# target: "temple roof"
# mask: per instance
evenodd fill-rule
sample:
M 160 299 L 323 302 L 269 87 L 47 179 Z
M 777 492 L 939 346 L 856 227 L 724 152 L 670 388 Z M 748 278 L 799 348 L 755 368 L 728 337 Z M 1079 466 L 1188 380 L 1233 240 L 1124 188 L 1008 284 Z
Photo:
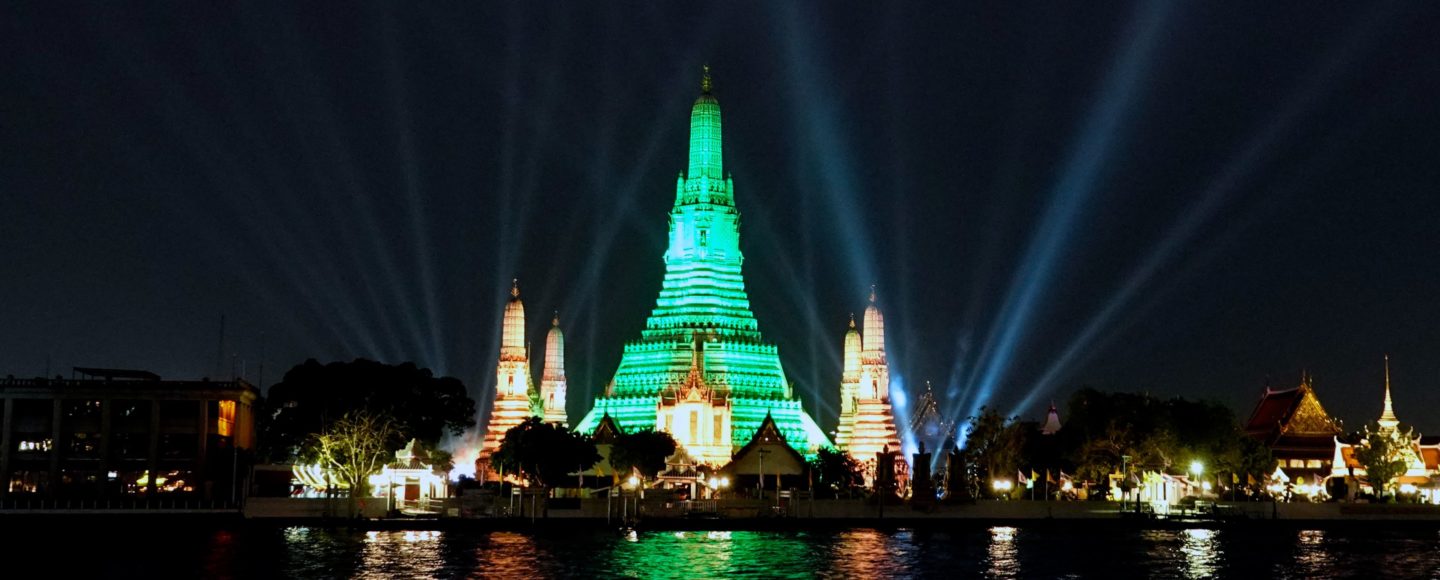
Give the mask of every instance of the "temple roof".
M 1282 436 L 1314 436 L 1328 439 L 1343 432 L 1333 418 L 1328 415 L 1320 404 L 1307 376 L 1302 378 L 1301 384 L 1295 388 L 1280 390 L 1266 389 L 1245 427 L 1245 432 L 1271 446 Z
M 771 415 L 767 414 L 751 439 L 734 454 L 732 461 L 724 470 L 743 474 L 743 469 L 739 467 L 741 463 L 746 463 L 750 455 L 758 451 L 760 447 L 765 446 L 776 447 L 789 456 L 795 463 L 802 467 L 807 463 L 803 455 L 797 451 L 788 443 Z M 781 463 L 771 458 L 771 465 L 776 466 Z
M 593 442 L 598 445 L 612 444 L 619 435 L 623 432 L 615 422 L 613 418 L 608 414 L 603 415 L 592 435 Z

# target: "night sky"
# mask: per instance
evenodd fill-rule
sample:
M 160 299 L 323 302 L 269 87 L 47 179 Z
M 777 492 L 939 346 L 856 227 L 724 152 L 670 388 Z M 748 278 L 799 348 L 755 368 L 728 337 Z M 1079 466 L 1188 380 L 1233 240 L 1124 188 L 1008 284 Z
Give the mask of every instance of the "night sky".
M 726 168 L 733 171 L 752 307 L 810 411 L 827 430 L 835 423 L 842 333 L 875 282 L 887 317 L 892 372 L 912 395 L 931 380 L 949 414 L 963 417 L 983 403 L 1034 419 L 1081 385 L 1222 400 L 1245 418 L 1265 385 L 1293 387 L 1303 369 L 1312 374 L 1323 404 L 1354 428 L 1380 414 L 1383 354 L 1390 353 L 1397 413 L 1429 434 L 1440 428 L 1440 246 L 1440 3 L 1009 3 L 841 4 L 751 3 L 684 12 L 689 3 L 529 5 L 466 3 L 424 11 L 373 4 L 249 3 L 10 3 L 0 18 L 0 375 L 69 374 L 72 366 L 147 368 L 172 379 L 237 374 L 269 385 L 304 358 L 410 360 L 464 380 L 477 398 L 492 385 L 501 312 L 512 277 L 519 277 L 537 355 L 555 308 L 569 337 L 570 416 L 577 421 L 615 369 L 623 341 L 637 337 L 657 293 L 676 173 L 685 168 L 689 108 L 708 62 L 724 116 Z

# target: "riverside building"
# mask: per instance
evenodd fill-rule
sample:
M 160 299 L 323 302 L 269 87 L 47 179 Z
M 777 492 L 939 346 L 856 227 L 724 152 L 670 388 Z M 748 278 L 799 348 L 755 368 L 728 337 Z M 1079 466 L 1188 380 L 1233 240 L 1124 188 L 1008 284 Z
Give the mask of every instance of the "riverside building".
M 3 404 L 0 435 L 0 497 L 56 499 L 169 497 L 209 500 L 234 500 L 244 488 L 244 456 L 254 447 L 253 408 L 260 390 L 244 381 L 166 380 L 148 371 L 76 367 L 73 378 L 3 379 L 0 383 L 0 400 Z

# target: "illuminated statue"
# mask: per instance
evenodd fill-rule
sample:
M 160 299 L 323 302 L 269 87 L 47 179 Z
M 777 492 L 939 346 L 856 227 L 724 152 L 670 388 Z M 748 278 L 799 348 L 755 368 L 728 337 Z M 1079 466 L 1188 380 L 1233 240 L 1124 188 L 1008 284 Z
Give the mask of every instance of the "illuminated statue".
M 566 411 L 566 399 L 567 385 L 564 364 L 564 337 L 559 325 L 558 312 L 552 320 L 552 327 L 547 334 L 545 356 L 540 391 L 540 396 L 542 403 L 542 416 L 546 422 L 565 426 L 569 425 Z
M 747 298 L 741 269 L 743 258 L 739 244 L 739 213 L 733 198 L 733 179 L 723 171 L 720 110 L 707 67 L 701 93 L 692 106 L 688 170 L 679 176 L 669 223 L 668 247 L 664 255 L 665 273 L 656 304 L 639 339 L 626 344 L 614 378 L 579 425 L 581 432 L 592 432 L 607 412 L 625 431 L 654 427 L 670 432 L 690 456 L 702 463 L 723 464 L 729 461 L 737 443 L 748 442 L 769 412 L 788 444 L 809 455 L 830 442 L 793 393 L 783 371 L 776 347 L 762 337 Z
M 480 454 L 480 462 L 486 461 L 494 451 L 498 449 L 506 431 L 535 414 L 536 398 L 530 376 L 528 349 L 525 338 L 525 317 L 523 304 L 519 297 L 518 281 L 512 283 L 511 297 L 506 306 L 503 319 L 501 347 L 497 370 L 496 393 Z
M 1059 432 L 1061 428 L 1061 424 L 1057 407 L 1053 401 L 1052 401 L 1048 411 L 1046 420 L 1041 429 L 1042 435 L 1053 435 Z

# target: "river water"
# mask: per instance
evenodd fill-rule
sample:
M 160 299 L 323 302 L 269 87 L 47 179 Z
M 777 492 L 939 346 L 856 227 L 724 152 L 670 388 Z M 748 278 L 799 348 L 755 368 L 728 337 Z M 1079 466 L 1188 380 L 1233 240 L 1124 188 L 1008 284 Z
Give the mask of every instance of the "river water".
M 529 532 L 449 530 L 372 531 L 305 527 L 182 528 L 75 525 L 66 530 L 24 535 L 9 527 L 0 559 L 12 573 L 21 562 L 50 562 L 55 571 L 38 577 L 269 578 L 445 578 L 478 577 L 802 578 L 973 577 L 1002 578 L 1338 578 L 1367 577 L 1379 580 L 1440 577 L 1440 530 L 1419 528 L 1393 530 L 1378 526 L 1350 528 L 1089 529 L 1081 522 L 1073 526 L 935 528 L 882 530 L 861 528 L 818 531 L 619 532 L 588 530 Z

